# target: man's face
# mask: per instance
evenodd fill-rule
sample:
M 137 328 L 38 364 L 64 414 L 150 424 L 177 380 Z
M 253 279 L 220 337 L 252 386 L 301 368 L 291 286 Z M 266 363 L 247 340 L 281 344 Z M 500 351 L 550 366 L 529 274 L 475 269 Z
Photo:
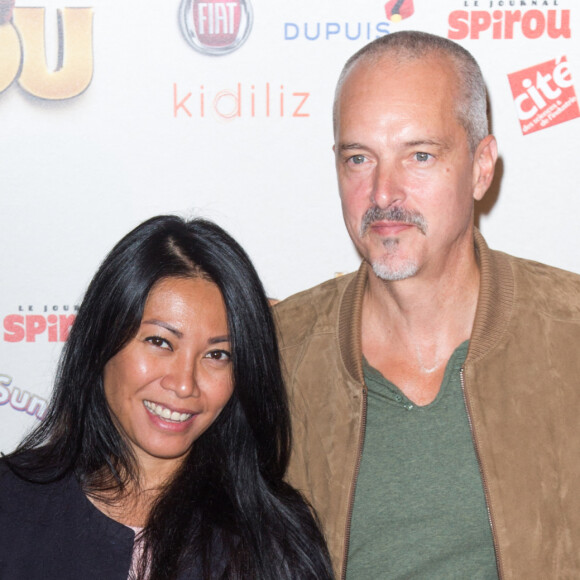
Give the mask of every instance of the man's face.
M 338 178 L 344 218 L 349 233 L 358 250 L 382 279 L 397 280 L 421 274 L 438 276 L 465 251 L 466 244 L 472 244 L 473 199 L 482 197 L 491 179 L 490 175 L 481 184 L 483 140 L 474 156 L 470 152 L 466 131 L 456 119 L 457 80 L 451 63 L 444 57 L 431 57 L 400 62 L 386 56 L 374 63 L 364 61 L 357 63 L 347 76 L 339 97 L 335 149 Z M 483 168 L 493 173 L 495 141 L 490 154 L 488 141 Z

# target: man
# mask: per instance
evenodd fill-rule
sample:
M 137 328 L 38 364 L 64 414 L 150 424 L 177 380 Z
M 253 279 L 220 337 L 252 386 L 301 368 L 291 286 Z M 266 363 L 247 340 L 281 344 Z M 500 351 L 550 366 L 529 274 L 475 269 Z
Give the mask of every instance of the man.
M 479 68 L 470 53 L 447 39 L 419 32 L 400 32 L 372 41 L 347 62 L 338 83 L 334 110 L 335 156 L 342 207 L 347 230 L 363 259 L 359 272 L 333 280 L 288 299 L 275 307 L 294 420 L 294 449 L 289 479 L 308 496 L 322 521 L 338 578 L 488 579 L 580 578 L 580 313 L 580 276 L 490 250 L 474 225 L 474 200 L 481 200 L 492 181 L 497 154 L 495 138 L 488 134 L 485 89 Z

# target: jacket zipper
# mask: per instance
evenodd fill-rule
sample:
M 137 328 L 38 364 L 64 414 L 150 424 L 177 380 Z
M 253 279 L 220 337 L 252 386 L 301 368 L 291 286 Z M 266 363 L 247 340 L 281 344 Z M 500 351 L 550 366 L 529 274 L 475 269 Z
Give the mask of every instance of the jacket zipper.
M 503 571 L 499 543 L 495 532 L 495 528 L 493 523 L 490 496 L 486 476 L 483 469 L 478 442 L 476 438 L 471 416 L 471 409 L 467 394 L 465 387 L 464 367 L 460 368 L 460 382 L 465 406 L 466 406 L 468 420 L 473 442 L 482 482 L 488 516 L 488 520 L 490 525 L 495 552 L 498 575 L 499 580 L 503 579 Z
M 359 442 L 353 478 L 351 487 L 345 532 L 345 542 L 342 563 L 341 580 L 346 580 L 346 570 L 350 539 L 352 515 L 353 515 L 355 491 L 361 463 L 364 443 L 364 435 L 366 430 L 367 410 L 367 390 L 366 386 L 362 390 L 362 403 L 361 424 L 359 432 Z

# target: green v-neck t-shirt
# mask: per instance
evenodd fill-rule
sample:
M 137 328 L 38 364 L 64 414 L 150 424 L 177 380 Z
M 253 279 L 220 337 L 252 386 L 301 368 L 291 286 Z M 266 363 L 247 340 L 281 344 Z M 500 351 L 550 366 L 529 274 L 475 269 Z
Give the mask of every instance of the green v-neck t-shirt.
M 362 459 L 356 487 L 347 566 L 347 580 L 448 580 L 455 579 L 478 580 L 497 580 L 498 576 L 488 512 L 461 386 L 461 369 L 467 355 L 468 341 L 457 348 L 448 362 L 440 391 L 433 402 L 425 406 L 417 406 L 365 361 L 363 366 L 368 393 L 367 421 Z

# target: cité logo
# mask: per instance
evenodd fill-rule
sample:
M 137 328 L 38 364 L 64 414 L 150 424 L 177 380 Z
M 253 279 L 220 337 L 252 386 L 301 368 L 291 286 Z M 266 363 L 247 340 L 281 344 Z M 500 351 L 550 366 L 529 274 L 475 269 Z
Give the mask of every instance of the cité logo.
M 208 55 L 225 55 L 238 49 L 247 39 L 251 30 L 253 19 L 252 7 L 249 0 L 220 1 L 216 0 L 182 0 L 180 8 L 180 20 L 182 32 L 186 40 L 195 50 Z
M 49 100 L 62 100 L 77 96 L 87 89 L 92 79 L 93 69 L 92 30 L 93 12 L 92 8 L 65 8 L 58 11 L 59 27 L 59 60 L 55 71 L 48 70 L 46 65 L 44 24 L 45 16 L 45 8 L 14 8 L 14 0 L 0 0 L 0 92 L 4 91 L 17 79 L 21 88 L 33 96 Z
M 524 135 L 579 117 L 580 112 L 566 56 L 551 60 L 508 75 L 509 81 L 522 131 Z

